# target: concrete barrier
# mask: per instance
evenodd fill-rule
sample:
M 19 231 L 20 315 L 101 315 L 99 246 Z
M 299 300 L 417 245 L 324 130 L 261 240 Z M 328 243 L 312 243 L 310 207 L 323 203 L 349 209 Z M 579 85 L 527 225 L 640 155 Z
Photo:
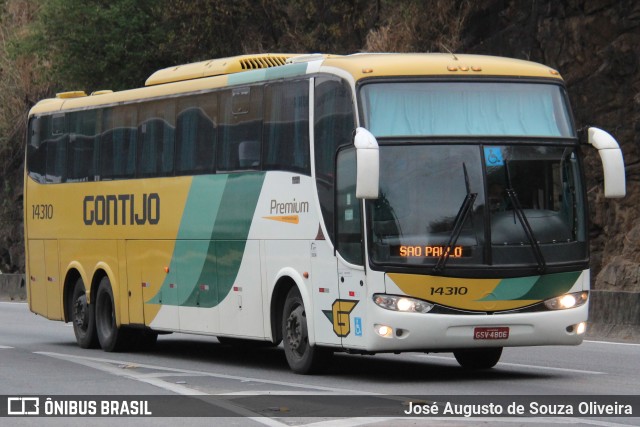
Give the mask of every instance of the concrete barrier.
M 608 291 L 592 290 L 590 297 L 589 322 L 587 336 L 590 338 L 597 338 L 618 340 L 640 342 L 640 292 Z
M 14 301 L 25 301 L 27 297 L 27 293 L 25 283 L 25 278 L 23 274 L 0 274 L 0 299 L 5 301 L 9 300 Z

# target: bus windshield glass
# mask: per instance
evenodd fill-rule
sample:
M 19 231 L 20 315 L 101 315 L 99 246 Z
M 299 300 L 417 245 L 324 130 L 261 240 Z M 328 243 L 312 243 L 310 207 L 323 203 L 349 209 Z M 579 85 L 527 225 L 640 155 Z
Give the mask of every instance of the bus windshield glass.
M 492 146 L 448 144 L 413 144 L 409 145 L 381 145 L 380 150 L 380 199 L 369 202 L 372 238 L 371 260 L 378 264 L 435 266 L 444 253 L 448 253 L 447 266 L 516 265 L 537 266 L 541 261 L 536 258 L 536 250 L 550 264 L 582 261 L 586 256 L 586 245 L 583 192 L 580 186 L 579 165 L 574 147 L 532 146 L 510 145 Z
M 365 126 L 377 137 L 420 136 L 515 136 L 569 138 L 575 137 L 566 105 L 562 87 L 554 84 L 497 82 L 403 82 L 383 83 L 365 84 L 361 90 L 362 103 L 365 119 Z

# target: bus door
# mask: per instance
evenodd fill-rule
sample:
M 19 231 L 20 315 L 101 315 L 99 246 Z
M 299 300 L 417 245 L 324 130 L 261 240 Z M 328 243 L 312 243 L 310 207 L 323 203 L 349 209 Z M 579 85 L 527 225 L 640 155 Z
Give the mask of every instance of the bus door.
M 336 166 L 336 177 L 335 222 L 336 232 L 335 239 L 338 256 L 338 279 L 340 290 L 339 304 L 334 309 L 334 328 L 341 338 L 343 346 L 351 348 L 364 347 L 362 326 L 364 322 L 365 306 L 363 300 L 366 296 L 366 279 L 364 267 L 364 248 L 362 210 L 363 201 L 358 199 L 355 194 L 356 182 L 356 156 L 354 147 L 339 150 Z
M 314 309 L 315 339 L 318 344 L 341 346 L 341 339 L 339 329 L 336 334 L 336 318 L 335 313 L 338 308 L 340 297 L 337 269 L 337 262 L 333 248 L 320 232 L 318 237 L 310 243 L 312 295 Z

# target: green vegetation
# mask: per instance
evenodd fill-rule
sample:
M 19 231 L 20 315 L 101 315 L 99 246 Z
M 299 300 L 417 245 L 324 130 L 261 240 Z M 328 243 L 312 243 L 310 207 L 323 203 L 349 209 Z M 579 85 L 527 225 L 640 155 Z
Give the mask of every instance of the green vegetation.
M 564 73 L 571 91 L 574 84 L 581 98 L 574 101 L 578 126 L 591 121 L 609 129 L 619 129 L 618 139 L 637 164 L 637 149 L 632 149 L 634 120 L 618 120 L 633 109 L 633 103 L 621 100 L 631 89 L 637 65 L 637 30 L 632 21 L 625 18 L 638 5 L 632 0 L 618 2 L 578 0 L 569 4 L 547 0 L 533 4 L 492 0 L 352 0 L 345 2 L 321 0 L 0 0 L 0 268 L 7 273 L 24 269 L 21 216 L 23 144 L 27 112 L 34 103 L 61 91 L 82 90 L 89 92 L 106 89 L 118 90 L 142 86 L 149 75 L 159 68 L 213 58 L 260 52 L 320 52 L 344 54 L 366 51 L 452 51 L 503 55 L 539 61 L 558 68 Z M 597 253 L 610 242 L 623 241 L 611 237 L 633 227 L 633 218 L 615 225 L 613 218 L 621 215 L 605 215 L 602 208 L 592 209 L 597 239 L 593 251 L 597 264 L 607 262 Z M 601 31 L 578 31 L 592 21 Z M 594 112 L 590 99 L 603 107 Z M 625 68 L 619 68 L 620 58 L 625 58 Z M 587 76 L 586 69 L 598 71 Z M 593 187 L 596 179 L 589 177 Z

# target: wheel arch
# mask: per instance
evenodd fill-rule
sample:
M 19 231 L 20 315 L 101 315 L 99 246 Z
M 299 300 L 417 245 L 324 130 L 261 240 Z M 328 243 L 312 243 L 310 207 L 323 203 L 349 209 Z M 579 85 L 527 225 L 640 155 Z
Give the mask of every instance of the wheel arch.
M 313 346 L 315 343 L 315 332 L 312 312 L 313 306 L 310 293 L 305 285 L 305 281 L 301 275 L 296 271 L 292 269 L 282 269 L 275 278 L 275 284 L 271 293 L 270 302 L 270 320 L 271 334 L 273 342 L 278 342 L 282 340 L 282 332 L 281 328 L 283 311 L 287 295 L 292 288 L 297 288 L 302 298 L 305 308 L 308 313 L 307 318 L 307 324 L 309 341 Z
M 74 261 L 67 266 L 63 286 L 63 310 L 64 322 L 68 322 L 71 321 L 71 312 L 72 302 L 71 300 L 76 282 L 80 277 L 85 285 L 85 291 L 87 282 L 86 274 L 80 262 Z

